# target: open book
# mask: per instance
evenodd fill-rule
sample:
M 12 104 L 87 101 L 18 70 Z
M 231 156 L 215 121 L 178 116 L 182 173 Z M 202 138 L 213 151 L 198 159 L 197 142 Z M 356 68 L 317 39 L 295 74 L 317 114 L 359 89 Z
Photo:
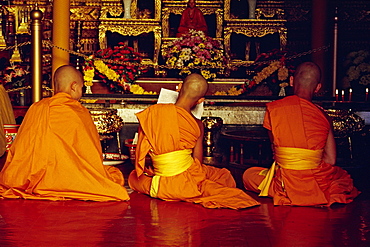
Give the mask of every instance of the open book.
M 175 103 L 178 97 L 179 92 L 163 88 L 161 88 L 157 103 L 162 104 Z M 192 109 L 192 113 L 197 119 L 201 119 L 203 113 L 204 107 L 204 102 L 203 102 L 199 104 L 198 104 Z

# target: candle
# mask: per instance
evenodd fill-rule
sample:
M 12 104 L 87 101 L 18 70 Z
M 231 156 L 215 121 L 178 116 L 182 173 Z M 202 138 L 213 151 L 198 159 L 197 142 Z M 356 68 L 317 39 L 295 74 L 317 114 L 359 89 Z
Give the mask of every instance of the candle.
M 349 91 L 349 101 L 352 101 L 352 88 L 350 88 Z
M 341 93 L 341 98 L 342 100 L 340 101 L 344 101 L 344 90 L 342 90 Z
M 370 89 L 366 88 L 366 96 L 365 101 L 368 101 L 368 96 L 369 90 Z
M 338 89 L 336 89 L 335 92 L 335 100 L 338 101 Z

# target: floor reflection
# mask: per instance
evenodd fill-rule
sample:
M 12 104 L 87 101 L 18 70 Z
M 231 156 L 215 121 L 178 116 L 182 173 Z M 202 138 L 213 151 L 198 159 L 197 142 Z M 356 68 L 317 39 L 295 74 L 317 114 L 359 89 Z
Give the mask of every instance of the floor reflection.
M 273 206 L 271 199 L 261 198 L 262 206 L 241 210 L 219 209 L 207 209 L 199 205 L 185 202 L 168 202 L 151 198 L 147 196 L 134 192 L 129 203 L 125 202 L 113 202 L 107 203 L 72 201 L 59 202 L 14 200 L 0 200 L 0 246 L 254 246 L 370 246 L 370 235 L 369 231 L 370 217 L 369 213 L 370 205 L 370 197 L 365 194 L 360 195 L 354 202 L 348 205 L 337 205 L 331 208 Z

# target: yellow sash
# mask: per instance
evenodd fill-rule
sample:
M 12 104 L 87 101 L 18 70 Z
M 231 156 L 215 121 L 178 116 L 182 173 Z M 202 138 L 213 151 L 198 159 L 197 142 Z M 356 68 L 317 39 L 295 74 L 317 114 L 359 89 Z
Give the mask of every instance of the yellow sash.
M 155 175 L 152 179 L 150 190 L 150 196 L 157 197 L 159 186 L 159 181 L 161 176 L 169 177 L 170 176 L 174 176 L 179 174 L 187 170 L 194 162 L 192 155 L 192 149 L 184 149 L 158 155 L 153 154 L 155 153 L 150 153 L 153 162 L 154 172 Z
M 315 150 L 306 149 L 289 147 L 275 147 L 275 160 L 270 169 L 261 171 L 260 175 L 265 175 L 264 179 L 258 187 L 261 191 L 259 196 L 268 196 L 268 191 L 276 170 L 277 168 L 276 164 L 285 169 L 300 170 L 304 170 L 316 168 L 321 162 L 323 153 L 323 149 Z

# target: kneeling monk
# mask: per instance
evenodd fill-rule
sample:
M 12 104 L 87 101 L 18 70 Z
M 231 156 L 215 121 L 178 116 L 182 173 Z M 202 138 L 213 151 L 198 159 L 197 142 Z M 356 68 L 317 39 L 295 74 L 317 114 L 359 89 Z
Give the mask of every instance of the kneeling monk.
M 312 97 L 320 88 L 320 68 L 312 62 L 305 62 L 298 67 L 293 77 L 289 78 L 294 91 L 293 95 L 267 104 L 267 109 L 264 121 L 264 127 L 268 129 L 273 145 L 275 162 L 269 170 L 261 167 L 253 167 L 246 170 L 243 176 L 244 185 L 247 190 L 260 192 L 260 196 L 272 196 L 275 205 L 316 206 L 329 206 L 334 203 L 350 203 L 359 193 L 353 184 L 353 180 L 345 170 L 335 165 L 336 159 L 336 146 L 330 119 L 322 109 L 312 103 Z
M 73 199 L 99 201 L 117 201 L 130 200 L 127 192 L 123 185 L 124 181 L 122 173 L 116 168 L 103 166 L 101 146 L 98 133 L 88 110 L 78 102 L 82 94 L 83 78 L 80 72 L 74 68 L 66 65 L 61 67 L 56 70 L 54 79 L 55 83 L 55 95 L 50 98 L 46 98 L 32 105 L 26 115 L 15 139 L 9 151 L 5 165 L 0 174 L 0 195 L 5 198 L 14 198 L 60 200 Z
M 164 200 L 180 200 L 190 202 L 199 203 L 208 208 L 226 208 L 239 209 L 259 205 L 259 203 L 239 189 L 235 188 L 236 184 L 229 171 L 201 164 L 203 157 L 203 150 L 202 146 L 204 129 L 203 123 L 191 114 L 191 109 L 198 103 L 202 102 L 208 87 L 207 81 L 201 75 L 191 74 L 185 79 L 177 100 L 176 104 L 156 104 L 136 114 L 140 123 L 135 169 L 129 176 L 129 185 L 134 190 Z M 149 153 L 153 163 L 152 167 L 145 163 L 145 157 Z
M 5 154 L 7 142 L 4 130 L 3 128 L 5 124 L 16 124 L 15 120 L 13 110 L 9 96 L 4 87 L 0 81 L 0 157 L 4 156 L 5 158 L 4 152 Z M 2 163 L 0 159 L 0 167 L 2 167 Z

